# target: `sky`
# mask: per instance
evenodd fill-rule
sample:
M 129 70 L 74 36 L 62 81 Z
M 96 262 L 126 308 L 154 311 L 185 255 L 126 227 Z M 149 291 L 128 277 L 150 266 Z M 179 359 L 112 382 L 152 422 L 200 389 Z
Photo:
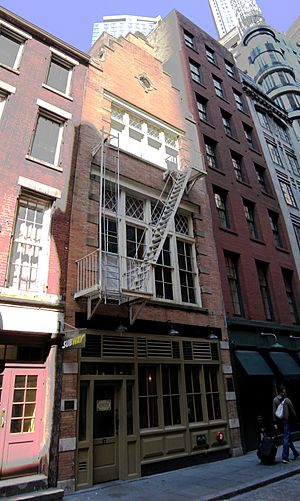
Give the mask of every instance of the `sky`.
M 114 0 L 112 4 L 104 0 L 60 0 L 2 0 L 2 6 L 79 49 L 87 52 L 91 44 L 93 22 L 101 22 L 103 16 L 108 15 L 126 14 L 155 17 L 160 14 L 163 18 L 174 8 L 180 12 L 216 39 L 217 35 L 210 11 L 208 0 L 153 0 L 144 3 L 139 0 Z M 300 14 L 300 7 L 299 0 L 256 0 L 263 13 L 267 22 L 281 32 L 286 31 L 293 22 Z

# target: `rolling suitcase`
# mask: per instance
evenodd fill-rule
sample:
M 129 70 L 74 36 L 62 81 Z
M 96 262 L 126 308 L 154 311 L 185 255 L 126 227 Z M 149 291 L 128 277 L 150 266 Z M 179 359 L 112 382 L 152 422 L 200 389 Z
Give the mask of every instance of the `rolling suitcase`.
M 261 441 L 258 447 L 257 454 L 257 455 L 260 460 L 262 464 L 274 464 L 276 456 L 277 450 L 276 439 L 277 438 L 273 437 L 264 436 Z

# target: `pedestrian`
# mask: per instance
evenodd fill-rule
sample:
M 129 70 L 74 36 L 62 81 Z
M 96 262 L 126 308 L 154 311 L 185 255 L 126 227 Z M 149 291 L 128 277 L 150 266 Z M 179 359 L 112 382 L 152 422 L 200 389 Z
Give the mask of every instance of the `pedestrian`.
M 279 390 L 279 394 L 274 398 L 273 403 L 273 416 L 275 427 L 281 429 L 283 436 L 282 463 L 289 463 L 289 448 L 293 453 L 293 458 L 294 460 L 298 458 L 299 454 L 294 445 L 291 436 L 291 432 L 290 425 L 291 421 L 296 419 L 296 413 L 293 405 L 291 401 L 287 396 L 286 388 L 282 385 Z M 279 418 L 276 414 L 277 408 L 282 402 L 283 408 L 282 418 Z

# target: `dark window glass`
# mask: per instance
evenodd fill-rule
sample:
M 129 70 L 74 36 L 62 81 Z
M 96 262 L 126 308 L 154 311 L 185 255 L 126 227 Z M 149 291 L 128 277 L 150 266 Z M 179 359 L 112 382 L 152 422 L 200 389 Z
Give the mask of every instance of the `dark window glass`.
M 292 282 L 293 272 L 289 270 L 285 270 L 283 269 L 282 271 L 285 287 L 290 312 L 293 324 L 298 324 L 299 322 L 299 317 L 294 294 L 293 289 Z
M 234 255 L 226 254 L 225 258 L 227 277 L 229 288 L 231 300 L 233 314 L 240 316 L 243 314 L 243 310 L 242 303 L 241 292 L 238 273 L 238 257 Z
M 39 115 L 35 131 L 31 149 L 30 154 L 34 157 L 40 160 L 53 164 L 57 163 L 58 160 L 57 155 L 58 144 L 60 128 L 61 128 L 61 123 L 47 116 Z
M 229 76 L 233 78 L 235 78 L 235 70 L 234 66 L 230 63 L 226 61 L 225 60 L 225 65 L 226 71 L 228 75 Z
M 198 95 L 196 97 L 197 102 L 197 106 L 199 115 L 199 118 L 203 121 L 207 122 L 208 120 L 208 119 L 207 100 Z
M 227 194 L 225 191 L 219 190 L 215 190 L 214 194 L 215 202 L 217 210 L 219 222 L 219 225 L 223 228 L 228 228 L 230 227 L 228 215 L 227 204 Z
M 243 166 L 242 158 L 239 156 L 235 154 L 232 154 L 232 162 L 237 180 L 245 182 L 246 180 L 246 179 Z
M 163 398 L 164 422 L 165 426 L 181 424 L 180 407 L 180 400 L 178 380 L 178 368 L 174 366 L 162 366 L 162 376 Z
M 289 184 L 285 182 L 280 180 L 280 184 L 285 200 L 287 204 L 296 208 L 297 208 L 297 206 L 295 198 L 292 190 L 290 185 Z
M 177 252 L 179 269 L 180 281 L 181 298 L 183 302 L 194 303 L 196 302 L 195 286 L 194 279 L 193 261 L 192 254 L 192 245 L 186 242 L 177 239 Z
M 195 49 L 195 47 L 194 36 L 188 32 L 184 30 L 184 41 L 186 45 L 190 48 Z
M 218 165 L 216 151 L 216 144 L 211 141 L 205 139 L 205 145 L 207 161 L 209 167 L 213 168 L 218 169 Z
M 215 53 L 213 50 L 208 47 L 205 47 L 207 60 L 212 63 L 215 64 L 216 64 L 216 60 Z
M 225 96 L 223 85 L 223 84 L 222 80 L 218 79 L 217 77 L 213 77 L 213 82 L 215 90 L 217 96 L 224 98 Z
M 199 366 L 185 366 L 186 395 L 187 397 L 188 419 L 190 423 L 203 421 L 203 417 L 202 402 L 200 386 L 200 370 Z
M 257 239 L 258 237 L 258 232 L 256 224 L 255 215 L 255 206 L 252 202 L 244 201 L 244 211 L 247 223 L 251 237 Z
M 218 380 L 218 368 L 214 367 L 204 366 L 205 385 L 208 416 L 209 421 L 221 419 L 221 415 L 220 396 Z
M 274 237 L 275 242 L 277 246 L 282 247 L 283 247 L 283 244 L 280 232 L 279 225 L 279 218 L 278 214 L 272 213 L 274 212 L 269 211 L 269 219 L 272 230 Z
M 48 74 L 46 83 L 51 87 L 63 93 L 68 93 L 69 77 L 71 69 L 63 63 L 57 60 L 51 60 Z
M 245 109 L 243 98 L 241 94 L 236 91 L 233 90 L 233 93 L 237 108 L 244 113 Z
M 256 262 L 257 272 L 260 290 L 265 313 L 266 320 L 274 320 L 273 306 L 272 305 L 270 290 L 268 282 L 268 265 L 262 262 Z
M 202 83 L 201 82 L 200 65 L 197 63 L 191 60 L 189 60 L 189 65 L 192 79 L 196 82 L 198 83 Z
M 15 38 L 13 34 L 4 33 L 0 33 L 0 63 L 9 66 L 13 68 L 17 65 L 17 59 L 22 43 L 22 42 Z
M 168 237 L 165 242 L 155 267 L 155 281 L 156 297 L 166 299 L 173 300 L 173 283 L 172 274 L 171 259 L 170 244 L 170 240 Z
M 157 392 L 156 369 L 155 367 L 144 366 L 140 366 L 138 378 L 139 378 L 139 404 L 140 426 L 141 429 L 157 427 L 158 425 L 158 397 Z
M 222 116 L 222 119 L 224 128 L 226 135 L 231 136 L 233 136 L 233 132 L 231 124 L 231 115 L 225 112 L 221 112 Z

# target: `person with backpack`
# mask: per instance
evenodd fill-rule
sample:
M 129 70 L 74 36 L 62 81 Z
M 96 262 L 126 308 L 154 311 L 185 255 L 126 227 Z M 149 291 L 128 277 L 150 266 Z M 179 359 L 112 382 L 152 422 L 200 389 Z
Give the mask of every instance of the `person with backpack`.
M 289 448 L 293 453 L 293 458 L 294 460 L 298 458 L 299 454 L 294 445 L 292 440 L 291 433 L 290 424 L 292 419 L 296 419 L 296 413 L 293 405 L 291 401 L 287 396 L 286 390 L 284 386 L 281 386 L 278 395 L 274 398 L 273 403 L 273 417 L 276 429 L 280 428 L 283 434 L 282 463 L 289 463 Z

